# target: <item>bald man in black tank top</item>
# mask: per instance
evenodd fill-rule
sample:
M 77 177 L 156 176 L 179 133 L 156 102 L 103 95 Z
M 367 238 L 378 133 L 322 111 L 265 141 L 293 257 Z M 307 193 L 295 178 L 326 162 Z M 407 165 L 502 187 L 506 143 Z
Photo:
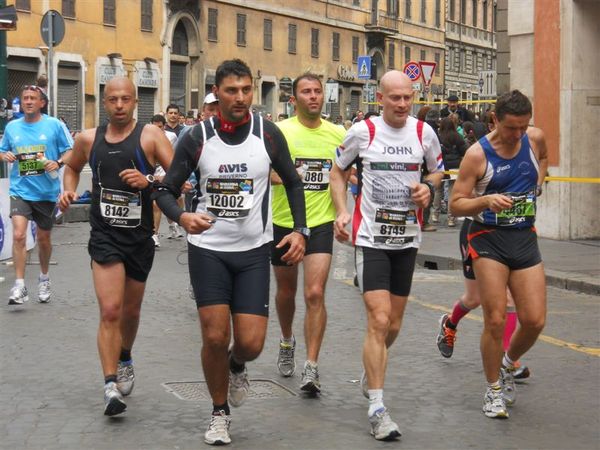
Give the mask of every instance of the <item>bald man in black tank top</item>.
M 137 103 L 135 86 L 128 78 L 118 77 L 110 80 L 105 87 L 103 102 L 109 119 L 109 124 L 84 131 L 78 135 L 71 156 L 65 160 L 64 191 L 60 198 L 59 205 L 63 211 L 77 198 L 76 190 L 81 170 L 89 162 L 93 175 L 92 201 L 90 215 L 91 232 L 88 250 L 90 254 L 94 283 L 100 309 L 100 323 L 98 333 L 98 347 L 105 380 L 104 395 L 105 405 L 104 414 L 110 416 L 122 413 L 127 408 L 122 396 L 129 394 L 133 388 L 134 378 L 131 351 L 136 336 L 146 280 L 152 266 L 154 251 L 151 191 L 153 184 L 153 174 L 156 163 L 167 169 L 173 156 L 172 147 L 163 132 L 158 127 L 136 123 L 133 116 Z

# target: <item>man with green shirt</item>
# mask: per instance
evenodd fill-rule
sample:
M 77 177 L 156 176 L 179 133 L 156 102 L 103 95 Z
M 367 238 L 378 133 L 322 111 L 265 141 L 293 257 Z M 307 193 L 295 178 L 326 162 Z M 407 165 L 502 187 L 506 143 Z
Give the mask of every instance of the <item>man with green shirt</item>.
M 306 310 L 304 329 L 307 356 L 302 375 L 301 390 L 314 395 L 321 391 L 317 362 L 326 326 L 327 316 L 324 299 L 325 288 L 332 258 L 333 240 L 333 223 L 336 216 L 330 193 L 329 176 L 335 157 L 335 150 L 343 141 L 346 130 L 320 118 L 324 100 L 323 86 L 317 74 L 305 73 L 294 80 L 292 101 L 296 110 L 296 116 L 277 123 L 287 140 L 291 155 L 304 186 L 308 230 L 303 234 L 309 238 L 304 258 L 304 291 Z M 274 173 L 271 178 L 273 186 L 273 213 L 274 237 L 271 258 L 277 285 L 276 306 L 282 333 L 277 364 L 282 376 L 289 377 L 294 374 L 296 366 L 294 356 L 296 343 L 292 328 L 295 309 L 295 299 L 297 287 L 298 267 L 288 265 L 280 259 L 286 251 L 285 247 L 278 248 L 279 241 L 293 229 L 293 223 L 285 191 L 278 176 Z

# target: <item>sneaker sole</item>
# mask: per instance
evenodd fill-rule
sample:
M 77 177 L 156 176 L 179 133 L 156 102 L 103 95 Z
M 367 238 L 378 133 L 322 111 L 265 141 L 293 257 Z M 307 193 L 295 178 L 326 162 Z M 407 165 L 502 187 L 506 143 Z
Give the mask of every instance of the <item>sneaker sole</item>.
M 370 433 L 375 437 L 376 440 L 385 441 L 390 441 L 395 440 L 400 437 L 401 437 L 401 433 L 397 430 L 392 430 L 388 435 L 381 437 L 376 437 L 374 433 Z
M 300 387 L 301 391 L 311 394 L 317 394 L 321 392 L 321 391 L 320 387 L 319 387 L 312 382 L 308 382 Z
M 27 296 L 19 301 L 13 299 L 9 299 L 8 305 L 22 305 L 26 302 L 29 301 L 29 297 Z
M 204 438 L 204 442 L 209 445 L 221 446 L 222 445 L 227 445 L 231 443 L 231 439 L 225 440 L 218 439 L 214 440 L 209 440 L 211 439 Z
M 489 418 L 506 419 L 510 418 L 509 417 L 509 413 L 508 412 L 504 413 L 500 413 L 486 412 L 484 410 L 484 415 Z
M 108 416 L 112 416 L 120 414 L 126 410 L 127 406 L 127 405 L 116 398 L 114 398 L 110 400 L 110 401 L 106 406 L 105 408 L 104 415 Z
M 50 297 L 46 299 L 45 300 L 40 298 L 38 298 L 38 302 L 41 303 L 49 303 L 51 299 Z

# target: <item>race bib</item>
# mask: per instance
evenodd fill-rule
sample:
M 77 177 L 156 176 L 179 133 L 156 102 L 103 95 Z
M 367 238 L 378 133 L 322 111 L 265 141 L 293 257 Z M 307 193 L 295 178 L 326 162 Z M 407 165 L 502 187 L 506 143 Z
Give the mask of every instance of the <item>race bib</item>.
M 387 245 L 393 245 L 401 246 L 406 244 L 412 242 L 417 235 L 419 230 L 419 226 L 415 211 L 411 210 L 403 211 L 377 208 L 375 214 L 371 229 L 374 242 Z
M 332 167 L 332 159 L 299 158 L 295 158 L 295 166 L 304 184 L 304 190 L 311 191 L 322 191 L 328 189 L 330 172 Z
M 19 175 L 23 177 L 26 176 L 36 176 L 41 175 L 46 173 L 44 167 L 44 163 L 46 159 L 44 152 L 34 152 L 30 153 L 19 153 L 16 155 L 18 166 Z
M 101 188 L 100 207 L 101 215 L 106 223 L 111 226 L 116 227 L 134 228 L 141 224 L 142 209 L 141 202 L 141 192 L 134 193 L 132 192 L 103 188 Z
M 252 207 L 254 198 L 253 183 L 253 179 L 217 179 L 213 178 L 207 180 L 206 190 L 207 194 L 207 200 L 206 209 L 217 217 L 222 218 L 236 219 L 243 218 L 248 216 Z
M 532 190 L 531 192 L 519 193 L 505 193 L 504 195 L 510 196 L 513 200 L 513 206 L 496 214 L 496 223 L 499 225 L 514 225 L 528 221 L 534 218 L 536 213 L 536 198 L 535 194 Z

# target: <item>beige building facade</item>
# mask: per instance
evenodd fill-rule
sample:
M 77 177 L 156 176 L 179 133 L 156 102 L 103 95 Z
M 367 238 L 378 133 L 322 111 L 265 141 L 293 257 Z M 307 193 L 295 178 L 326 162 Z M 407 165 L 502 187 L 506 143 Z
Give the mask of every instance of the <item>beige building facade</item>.
M 586 178 L 598 178 L 600 174 L 597 145 L 597 132 L 600 121 L 600 53 L 597 46 L 600 41 L 600 4 L 594 0 L 499 0 L 499 29 L 506 29 L 506 36 L 499 39 L 499 48 L 504 56 L 498 59 L 499 69 L 504 75 L 499 81 L 513 89 L 520 89 L 531 98 L 534 108 L 532 124 L 542 129 L 546 136 L 549 154 L 549 176 L 566 177 L 567 181 L 549 181 L 545 187 L 545 194 L 540 198 L 539 219 L 535 226 L 542 236 L 559 239 L 600 238 L 600 184 L 581 181 Z
M 65 118 L 70 128 L 76 130 L 97 125 L 105 120 L 101 101 L 105 82 L 115 75 L 126 75 L 136 83 L 139 98 L 138 119 L 145 121 L 171 103 L 178 104 L 183 111 L 199 110 L 204 96 L 212 88 L 216 68 L 224 59 L 241 58 L 250 65 L 255 82 L 254 107 L 259 111 L 292 114 L 289 98 L 293 79 L 308 70 L 320 75 L 329 95 L 325 112 L 333 118 L 349 118 L 359 109 L 376 109 L 374 94 L 378 81 L 384 72 L 393 68 L 401 70 L 408 61 L 429 61 L 438 63 L 429 87 L 419 78 L 414 85 L 418 98 L 425 100 L 440 100 L 443 96 L 445 48 L 444 38 L 445 0 L 291 0 L 284 2 L 273 0 L 105 0 L 92 1 L 72 0 L 16 0 L 18 15 L 18 29 L 7 33 L 9 97 L 17 96 L 22 85 L 34 83 L 39 75 L 50 74 L 50 93 L 54 92 L 52 113 Z M 52 8 L 64 17 L 65 37 L 54 49 L 50 71 L 48 50 L 38 31 L 43 15 Z M 358 60 L 365 56 L 371 58 L 370 79 L 359 76 Z

